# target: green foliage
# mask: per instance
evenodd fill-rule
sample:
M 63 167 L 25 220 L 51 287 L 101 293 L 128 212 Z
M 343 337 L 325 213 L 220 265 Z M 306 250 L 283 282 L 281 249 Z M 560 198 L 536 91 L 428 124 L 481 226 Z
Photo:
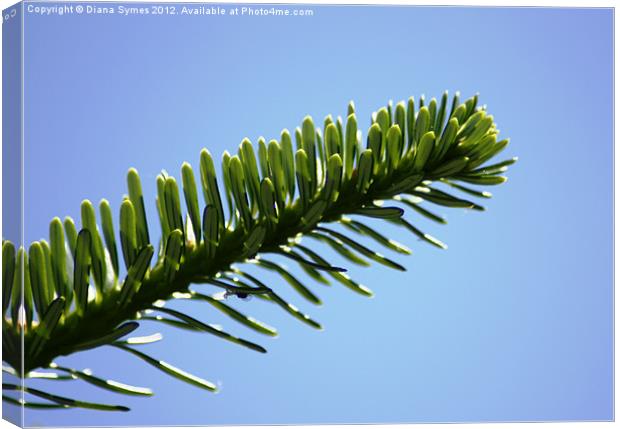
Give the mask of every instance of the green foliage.
M 484 210 L 468 197 L 490 198 L 490 194 L 469 185 L 497 185 L 507 180 L 501 175 L 516 158 L 490 165 L 483 165 L 506 147 L 508 140 L 499 140 L 493 117 L 477 104 L 477 95 L 461 103 L 457 92 L 449 108 L 447 94 L 426 104 L 423 98 L 387 105 L 373 114 L 364 145 L 353 102 L 348 106 L 346 119 L 326 117 L 321 130 L 308 116 L 295 131 L 295 149 L 290 132 L 283 130 L 278 141 L 259 139 L 257 152 L 248 139 L 242 141 L 237 154 L 224 153 L 221 166 L 223 186 L 219 186 L 214 160 L 206 148 L 200 153 L 199 180 L 204 200 L 201 204 L 194 171 L 188 162 L 181 167 L 182 194 L 176 180 L 163 172 L 157 179 L 156 201 L 162 238 L 159 244 L 151 243 L 140 177 L 134 168 L 127 175 L 128 194 L 120 204 L 118 236 L 114 228 L 110 202 L 101 200 L 99 225 L 93 203 L 83 200 L 79 229 L 71 218 L 51 220 L 49 245 L 44 239 L 19 250 L 7 240 L 2 244 L 3 340 L 4 371 L 17 376 L 55 380 L 83 380 L 94 386 L 121 394 L 151 396 L 150 389 L 131 386 L 56 364 L 57 357 L 102 346 L 113 346 L 178 379 L 212 392 L 218 388 L 212 383 L 141 352 L 135 348 L 161 339 L 161 335 L 127 338 L 143 319 L 212 335 L 263 354 L 267 349 L 167 306 L 172 300 L 185 299 L 203 302 L 252 331 L 276 337 L 276 329 L 245 314 L 223 301 L 229 296 L 252 297 L 275 304 L 296 319 L 318 330 L 321 325 L 246 270 L 246 263 L 273 272 L 309 303 L 322 304 L 312 287 L 313 281 L 329 284 L 331 279 L 361 295 L 372 296 L 372 290 L 352 279 L 309 246 L 317 244 L 328 245 L 351 263 L 367 266 L 373 261 L 404 272 L 405 267 L 359 241 L 360 236 L 401 255 L 412 253 L 406 247 L 380 233 L 367 222 L 372 218 L 392 223 L 439 248 L 447 247 L 404 218 L 405 209 L 442 224 L 446 221 L 427 208 L 428 204 L 465 209 Z M 100 410 L 125 411 L 127 407 L 84 402 L 12 384 L 4 384 L 4 390 L 20 390 L 29 395 L 45 399 L 47 403 L 25 401 L 3 396 L 7 402 L 34 408 L 87 408 Z M 309 279 L 299 278 L 267 256 L 270 252 L 287 258 L 301 267 Z M 437 188 L 436 183 L 466 194 L 463 198 Z M 223 290 L 211 295 L 196 290 L 209 285 Z M 341 224 L 343 233 L 328 225 Z M 21 366 L 22 337 L 25 362 Z M 315 239 L 302 244 L 301 236 Z M 120 276 L 123 261 L 126 275 Z

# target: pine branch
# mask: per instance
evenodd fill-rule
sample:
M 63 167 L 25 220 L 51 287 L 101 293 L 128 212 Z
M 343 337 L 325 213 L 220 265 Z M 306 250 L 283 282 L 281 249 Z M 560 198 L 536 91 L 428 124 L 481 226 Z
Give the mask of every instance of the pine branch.
M 406 268 L 358 241 L 361 235 L 393 251 L 407 254 L 409 250 L 370 227 L 363 218 L 382 219 L 400 226 L 433 245 L 445 249 L 445 245 L 403 218 L 406 208 L 442 224 L 446 221 L 420 204 L 483 210 L 479 204 L 433 187 L 437 181 L 473 197 L 491 197 L 469 185 L 497 185 L 507 180 L 501 175 L 516 158 L 487 166 L 483 165 L 506 147 L 508 140 L 499 140 L 493 117 L 477 104 L 477 95 L 461 103 L 457 92 L 448 111 L 447 92 L 440 100 L 399 102 L 395 107 L 390 103 L 373 114 L 364 149 L 353 103 L 349 104 L 346 122 L 328 116 L 320 130 L 309 116 L 295 132 L 296 150 L 289 132 L 284 129 L 279 140 L 258 141 L 258 157 L 250 141 L 244 138 L 236 155 L 225 153 L 222 159 L 223 187 L 218 184 L 214 161 L 206 148 L 200 154 L 200 183 L 205 203 L 201 210 L 194 171 L 186 162 L 181 170 L 184 211 L 177 181 L 163 172 L 157 179 L 157 203 L 162 239 L 158 246 L 152 244 L 138 171 L 128 170 L 128 194 L 120 206 L 120 233 L 115 232 L 110 204 L 101 200 L 98 225 L 94 206 L 87 200 L 82 203 L 80 230 L 71 218 L 51 220 L 49 243 L 43 240 L 16 250 L 12 243 L 3 240 L 3 354 L 7 372 L 31 377 L 37 368 L 48 368 L 60 378 L 83 379 L 92 385 L 119 393 L 150 395 L 150 390 L 112 382 L 54 363 L 57 357 L 111 344 L 177 378 L 210 391 L 217 388 L 211 383 L 142 353 L 133 347 L 159 340 L 160 336 L 123 339 L 144 319 L 211 334 L 262 353 L 266 349 L 166 306 L 173 299 L 190 299 L 206 302 L 230 318 L 262 334 L 274 336 L 278 331 L 222 302 L 229 296 L 269 300 L 302 322 L 320 330 L 321 325 L 280 297 L 276 291 L 245 271 L 242 264 L 251 263 L 276 273 L 305 299 L 315 304 L 322 302 L 305 283 L 266 257 L 270 252 L 287 257 L 317 282 L 329 283 L 328 277 L 365 296 L 373 293 L 321 257 L 319 253 L 298 242 L 305 235 L 328 245 L 352 262 L 368 265 L 368 259 L 402 271 Z M 83 407 L 112 410 L 124 407 L 85 403 L 30 389 L 24 391 L 51 401 L 48 407 Z M 189 288 L 205 283 L 222 289 L 222 294 L 206 295 Z M 25 373 L 21 374 L 21 334 L 24 338 Z M 347 229 L 347 234 L 332 229 L 328 223 L 339 223 Z M 120 270 L 121 258 L 127 270 L 124 277 Z M 40 403 L 32 403 L 31 407 L 46 407 Z

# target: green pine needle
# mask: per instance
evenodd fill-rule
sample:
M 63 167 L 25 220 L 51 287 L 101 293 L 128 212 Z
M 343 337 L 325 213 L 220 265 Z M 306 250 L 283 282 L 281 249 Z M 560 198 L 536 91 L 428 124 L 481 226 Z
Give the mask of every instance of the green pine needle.
M 165 172 L 158 177 L 156 202 L 162 234 L 161 243 L 151 243 L 140 176 L 133 167 L 127 174 L 128 194 L 117 206 L 120 214 L 118 229 L 113 224 L 113 205 L 104 199 L 99 204 L 99 222 L 93 204 L 86 199 L 81 206 L 81 228 L 70 218 L 51 220 L 49 238 L 18 249 L 6 239 L 2 243 L 3 357 L 8 373 L 36 377 L 38 367 L 49 370 L 47 380 L 83 380 L 94 386 L 119 393 L 150 396 L 151 390 L 97 377 L 90 373 L 56 365 L 56 358 L 83 350 L 109 345 L 130 353 L 173 377 L 209 391 L 217 390 L 214 384 L 134 349 L 161 339 L 161 335 L 127 338 L 142 319 L 206 333 L 259 352 L 267 352 L 263 347 L 227 333 L 217 327 L 168 307 L 166 302 L 181 298 L 204 302 L 241 325 L 268 336 L 277 336 L 277 330 L 235 309 L 232 297 L 245 299 L 251 296 L 273 303 L 298 320 L 319 330 L 322 326 L 276 292 L 285 282 L 314 305 L 323 302 L 312 289 L 316 282 L 330 285 L 329 278 L 362 295 L 372 296 L 372 292 L 321 256 L 321 246 L 329 246 L 347 261 L 366 266 L 374 261 L 401 271 L 405 267 L 360 242 L 360 237 L 370 238 L 373 244 L 403 255 L 411 251 L 369 225 L 369 221 L 387 221 L 442 249 L 445 245 L 413 224 L 417 215 L 443 224 L 446 220 L 427 209 L 427 205 L 478 210 L 485 209 L 466 197 L 490 198 L 490 194 L 471 185 L 499 185 L 507 179 L 502 175 L 516 158 L 484 166 L 508 145 L 508 140 L 499 140 L 493 117 L 477 106 L 477 95 L 461 103 L 458 92 L 450 104 L 446 92 L 439 101 L 410 98 L 393 105 L 392 101 L 372 114 L 372 121 L 364 140 L 352 101 L 348 106 L 346 120 L 327 116 L 319 128 L 308 115 L 294 133 L 296 147 L 288 130 L 283 130 L 278 140 L 259 139 L 257 148 L 244 138 L 236 154 L 225 152 L 222 158 L 222 182 L 218 183 L 214 160 L 206 148 L 200 153 L 198 178 L 189 163 L 182 164 L 180 184 Z M 2 396 L 6 402 L 37 408 L 83 408 L 126 411 L 127 407 L 85 402 L 5 383 L 4 390 L 16 390 L 51 401 L 43 404 Z M 280 276 L 280 285 L 267 285 L 244 270 L 249 261 Z M 309 278 L 297 278 L 283 266 L 263 256 L 275 252 L 302 268 Z M 205 283 L 223 290 L 211 296 L 197 291 Z M 466 194 L 464 198 L 436 188 L 435 183 Z M 341 224 L 340 232 L 326 223 Z M 303 236 L 316 239 L 301 244 Z M 123 262 L 126 276 L 120 276 Z

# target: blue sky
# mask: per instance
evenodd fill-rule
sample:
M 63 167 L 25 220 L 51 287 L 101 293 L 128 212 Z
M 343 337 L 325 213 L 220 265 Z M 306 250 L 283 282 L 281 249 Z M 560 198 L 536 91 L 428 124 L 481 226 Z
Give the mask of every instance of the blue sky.
M 478 92 L 510 144 L 504 156 L 520 156 L 505 185 L 495 189 L 484 213 L 438 208 L 450 223 L 444 227 L 410 216 L 423 229 L 447 242 L 450 249 L 442 252 L 384 224 L 381 229 L 413 248 L 414 256 L 390 255 L 409 269 L 405 274 L 378 267 L 351 267 L 350 273 L 376 292 L 374 299 L 364 299 L 339 286 L 312 286 L 326 303 L 317 309 L 297 298 L 279 279 L 263 273 L 263 278 L 323 323 L 326 331 L 315 332 L 261 301 L 239 302 L 239 308 L 280 329 L 278 339 L 261 338 L 201 305 L 174 305 L 266 346 L 270 352 L 263 356 L 210 337 L 144 324 L 141 333 L 163 332 L 166 339 L 142 350 L 222 385 L 217 396 L 173 380 L 118 350 L 104 348 L 63 358 L 61 362 L 132 384 L 150 386 L 157 394 L 148 400 L 105 393 L 77 381 L 48 388 L 59 393 L 132 406 L 130 414 L 109 414 L 80 410 L 50 412 L 29 411 L 26 425 L 104 425 L 418 422 L 612 419 L 612 289 L 612 9 L 376 7 L 312 6 L 312 17 L 103 16 L 99 15 L 25 16 L 25 241 L 45 238 L 51 217 L 68 215 L 78 218 L 81 199 L 109 199 L 116 214 L 125 188 L 125 173 L 131 165 L 140 171 L 151 225 L 157 225 L 154 208 L 155 176 L 163 169 L 178 177 L 183 160 L 197 167 L 200 148 L 207 147 L 217 158 L 225 150 L 234 151 L 242 138 L 277 137 L 282 128 L 294 129 L 308 113 L 321 122 L 326 114 L 345 115 L 348 100 L 355 100 L 361 124 L 367 127 L 371 112 L 386 103 L 424 94 L 427 98 L 458 90 L 466 97 Z M 342 262 L 326 248 L 328 259 Z

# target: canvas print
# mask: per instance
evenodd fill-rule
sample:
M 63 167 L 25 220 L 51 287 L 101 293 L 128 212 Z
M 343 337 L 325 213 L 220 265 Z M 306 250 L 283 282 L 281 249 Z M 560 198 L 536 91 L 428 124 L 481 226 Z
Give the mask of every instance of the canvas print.
M 2 302 L 3 418 L 23 427 L 556 421 L 613 421 L 613 8 L 430 7 L 365 5 L 72 2 L 24 1 L 3 11 L 3 149 Z

